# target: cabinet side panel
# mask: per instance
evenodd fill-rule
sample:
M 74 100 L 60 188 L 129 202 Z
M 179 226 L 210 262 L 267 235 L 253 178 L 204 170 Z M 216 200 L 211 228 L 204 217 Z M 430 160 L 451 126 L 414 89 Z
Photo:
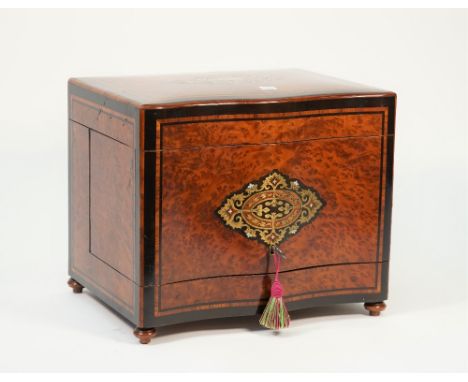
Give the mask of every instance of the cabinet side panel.
M 134 270 L 134 258 L 133 254 L 135 242 L 134 231 L 134 202 L 133 198 L 134 192 L 134 151 L 129 147 L 99 133 L 90 131 L 90 212 L 91 224 L 90 231 L 91 253 L 132 281 L 135 279 Z
M 135 137 L 135 123 L 134 119 L 116 111 L 77 96 L 73 95 L 70 98 L 70 119 L 83 125 L 100 132 L 131 147 L 134 147 Z
M 71 277 L 75 279 L 126 318 L 135 322 L 135 300 L 134 295 L 136 287 L 133 282 L 110 267 L 90 253 L 90 227 L 89 210 L 90 200 L 89 196 L 90 182 L 90 164 L 89 160 L 90 154 L 90 130 L 74 122 L 70 122 L 69 131 L 70 189 L 70 246 L 69 273 Z
M 77 258 L 88 252 L 89 246 L 89 129 L 83 127 L 73 122 L 69 122 L 69 146 L 70 196 L 69 216 L 70 222 L 70 271 L 73 267 L 73 264 Z

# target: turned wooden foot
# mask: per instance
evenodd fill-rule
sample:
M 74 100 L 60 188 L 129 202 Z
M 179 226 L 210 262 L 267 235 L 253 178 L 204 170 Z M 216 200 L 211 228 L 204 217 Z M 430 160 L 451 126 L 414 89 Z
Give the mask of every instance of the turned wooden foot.
M 72 288 L 74 293 L 82 293 L 84 286 L 79 283 L 75 280 L 71 278 L 70 278 L 68 282 L 68 285 Z
M 379 302 L 377 303 L 365 303 L 364 305 L 365 309 L 369 311 L 369 315 L 372 316 L 379 316 L 381 311 L 385 310 L 386 306 L 387 305 L 383 302 Z
M 134 335 L 138 338 L 140 343 L 143 344 L 148 344 L 151 340 L 156 334 L 156 330 L 153 328 L 140 328 L 136 327 L 134 331 Z

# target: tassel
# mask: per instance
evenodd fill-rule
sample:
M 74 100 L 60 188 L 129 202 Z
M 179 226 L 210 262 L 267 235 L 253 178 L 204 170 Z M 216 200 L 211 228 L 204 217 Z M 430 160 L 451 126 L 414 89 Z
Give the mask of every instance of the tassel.
M 273 256 L 276 270 L 274 280 L 271 287 L 271 296 L 259 321 L 262 326 L 270 329 L 277 330 L 288 327 L 290 323 L 290 317 L 283 299 L 283 290 L 279 279 L 280 259 L 283 255 L 282 251 L 275 247 L 272 247 L 270 252 Z

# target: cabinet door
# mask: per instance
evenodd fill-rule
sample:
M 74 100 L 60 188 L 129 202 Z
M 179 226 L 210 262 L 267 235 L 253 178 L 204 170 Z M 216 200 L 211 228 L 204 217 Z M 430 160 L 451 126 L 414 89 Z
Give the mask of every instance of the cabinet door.
M 159 256 L 160 284 L 220 276 L 261 274 L 272 270 L 272 265 L 268 264 L 267 247 L 259 241 L 250 240 L 240 233 L 228 228 L 216 214 L 226 197 L 251 182 L 263 177 L 274 169 L 315 189 L 326 203 L 315 219 L 286 241 L 281 246 L 287 257 L 282 266 L 283 271 L 325 265 L 375 262 L 380 260 L 379 242 L 381 206 L 381 136 L 367 137 L 311 140 L 291 143 L 202 148 L 194 150 L 169 150 L 162 153 L 162 174 L 161 194 L 162 198 L 160 250 Z
M 252 314 L 267 300 L 274 268 L 264 242 L 228 225 L 220 216 L 219 210 L 229 198 L 276 171 L 303 186 L 314 190 L 324 204 L 313 219 L 279 245 L 287 256 L 281 267 L 285 297 L 291 309 L 319 304 L 329 298 L 333 301 L 359 301 L 385 298 L 388 268 L 388 262 L 384 255 L 384 226 L 389 227 L 389 219 L 384 212 L 392 207 L 385 198 L 391 182 L 391 168 L 386 166 L 394 135 L 388 133 L 388 109 L 383 107 L 374 108 L 321 110 L 267 115 L 250 115 L 191 117 L 157 121 L 156 126 L 156 150 L 145 154 L 154 158 L 156 187 L 154 192 L 155 208 L 154 277 L 153 282 L 154 294 L 154 315 L 159 318 L 185 312 L 210 311 L 210 317 L 228 315 L 232 307 L 237 314 Z M 257 211 L 267 205 L 254 203 L 248 207 Z M 285 215 L 294 216 L 293 212 L 287 211 Z

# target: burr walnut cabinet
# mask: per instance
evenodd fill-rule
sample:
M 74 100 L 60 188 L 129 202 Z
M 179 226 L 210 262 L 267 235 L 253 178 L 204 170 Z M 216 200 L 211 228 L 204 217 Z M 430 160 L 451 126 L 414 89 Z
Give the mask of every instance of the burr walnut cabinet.
M 286 255 L 279 272 L 284 290 L 284 299 L 290 311 L 314 306 L 361 301 L 372 315 L 379 315 L 387 298 L 392 198 L 395 106 L 396 97 L 394 93 L 299 70 L 159 76 L 69 79 L 69 284 L 77 294 L 85 288 L 136 326 L 135 333 L 142 343 L 148 343 L 158 327 L 195 320 L 257 314 L 266 304 L 275 269 L 264 243 L 279 244 Z

